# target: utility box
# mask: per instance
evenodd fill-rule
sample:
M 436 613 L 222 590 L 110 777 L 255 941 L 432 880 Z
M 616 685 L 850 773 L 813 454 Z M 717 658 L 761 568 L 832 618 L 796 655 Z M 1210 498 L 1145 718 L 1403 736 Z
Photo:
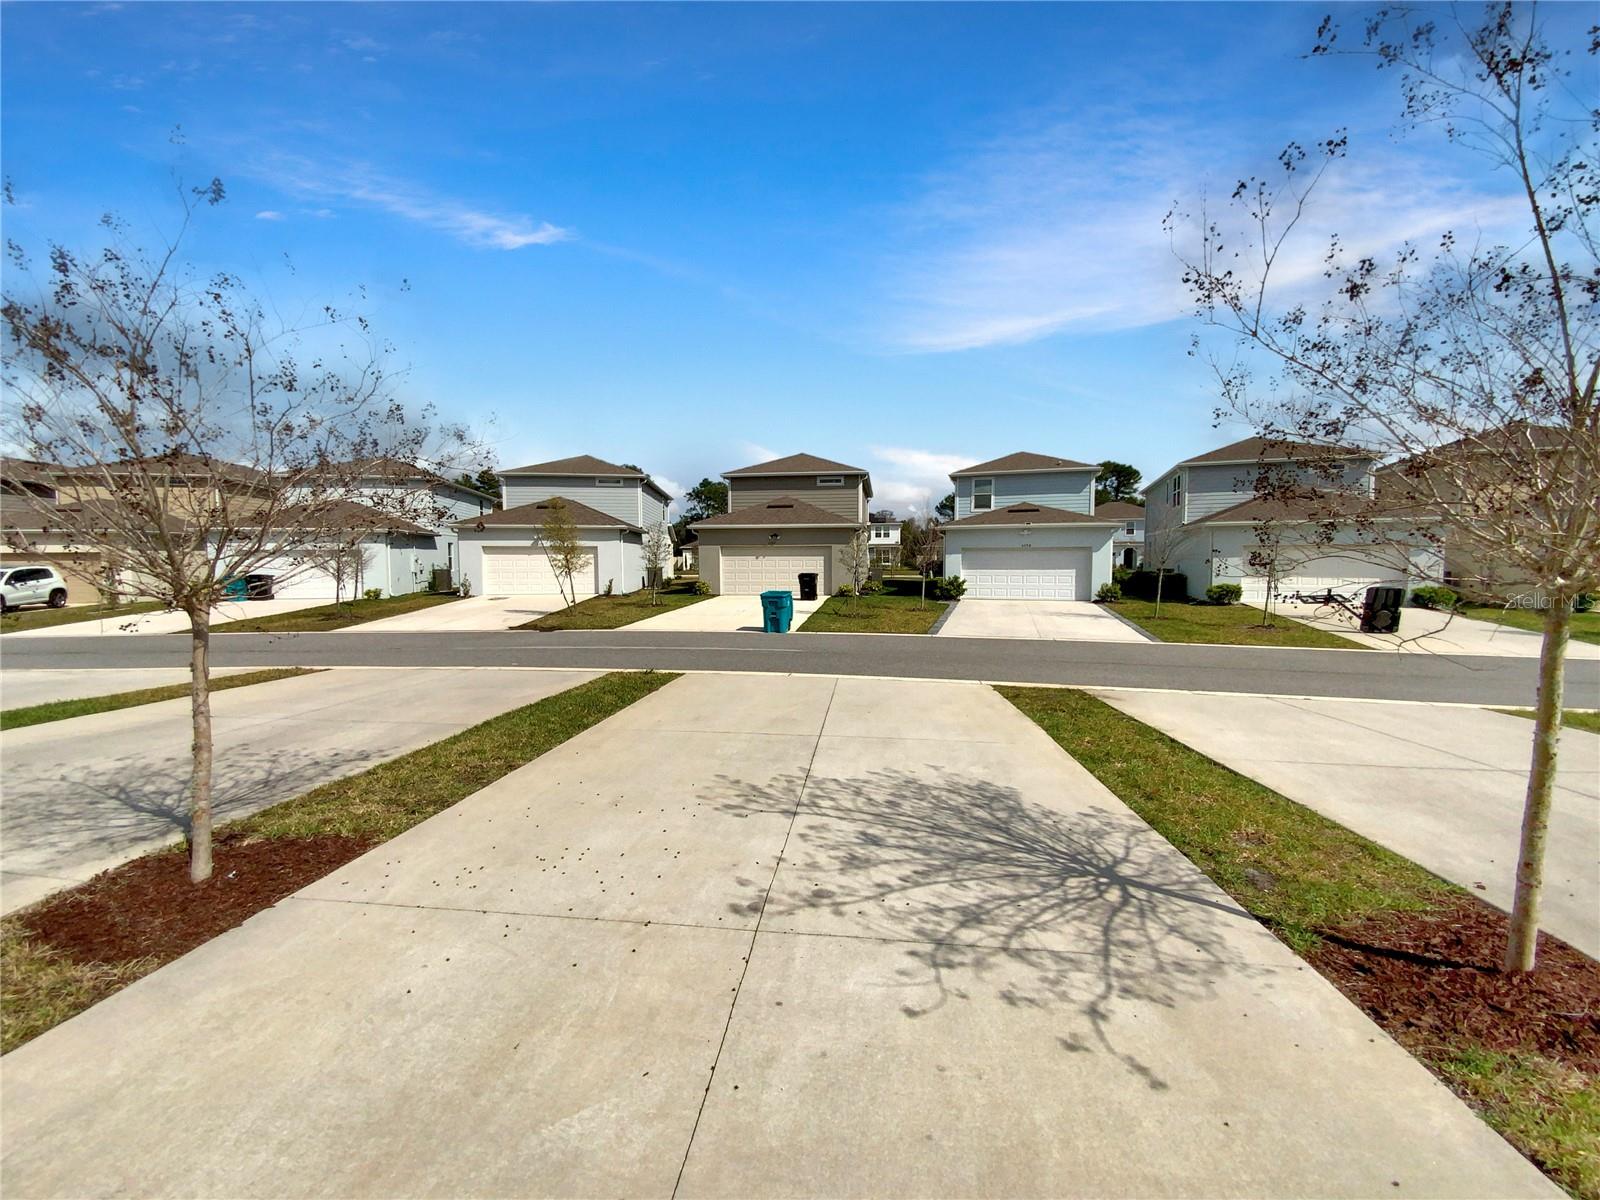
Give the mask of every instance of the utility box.
M 445 593 L 454 590 L 454 585 L 451 571 L 449 567 L 434 567 L 431 572 L 429 590 L 434 593 Z

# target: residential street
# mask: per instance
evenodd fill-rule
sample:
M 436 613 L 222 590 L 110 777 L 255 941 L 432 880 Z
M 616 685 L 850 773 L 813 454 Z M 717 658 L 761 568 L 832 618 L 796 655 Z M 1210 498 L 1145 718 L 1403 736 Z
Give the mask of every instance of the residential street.
M 744 671 L 966 680 L 1517 705 L 1533 703 L 1538 663 L 1525 657 L 1402 655 L 1387 651 L 1288 649 L 1139 642 L 1082 642 L 878 635 L 645 632 L 621 629 L 583 632 L 415 633 L 375 639 L 355 631 L 311 634 L 236 634 L 214 640 L 213 661 L 225 666 L 533 666 L 596 670 L 642 668 L 687 671 Z M 6 669 L 180 666 L 187 662 L 187 644 L 182 638 L 10 639 L 0 642 Z M 1600 662 L 1574 659 L 1567 668 L 1567 702 L 1572 708 L 1600 707 Z
M 1514 894 L 1516 859 L 1531 744 L 1532 720 L 1481 709 L 1263 697 L 1218 698 L 1172 693 L 1108 690 L 1094 692 L 1103 700 L 1219 762 L 1385 846 L 1508 911 Z M 1546 859 L 1546 886 L 1541 907 L 1541 926 L 1593 957 L 1600 957 L 1600 736 L 1565 728 Z
M 190 730 L 189 701 L 182 699 L 0 732 L 5 768 L 4 806 L 0 810 L 0 911 L 9 912 L 118 863 L 183 836 L 186 816 Z M 378 670 L 339 670 L 218 692 L 212 700 L 216 750 L 215 810 L 220 820 L 238 817 L 453 734 L 483 720 L 594 677 L 585 672 Z
M 7 1056 L 1 1184 L 7 1196 L 139 1195 L 966 1196 L 1559 1196 L 1557 1189 L 1352 1006 L 999 696 L 980 685 L 847 678 L 693 675 L 678 681 Z

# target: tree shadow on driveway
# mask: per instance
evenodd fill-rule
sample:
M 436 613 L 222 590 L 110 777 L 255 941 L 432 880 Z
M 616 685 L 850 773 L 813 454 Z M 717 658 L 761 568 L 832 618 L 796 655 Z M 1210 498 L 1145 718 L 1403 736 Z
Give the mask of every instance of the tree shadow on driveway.
M 763 931 L 826 934 L 905 942 L 908 963 L 896 972 L 909 994 L 899 1011 L 914 1020 L 990 986 L 1005 1005 L 1071 1014 L 1079 1019 L 1056 1039 L 1065 1052 L 1103 1049 L 1158 1091 L 1169 1085 L 1114 1041 L 1113 1018 L 1119 1003 L 1175 1007 L 1212 996 L 1218 978 L 1261 974 L 1246 958 L 1254 922 L 1161 837 L 1130 813 L 1098 805 L 1068 812 L 1030 801 L 1014 788 L 958 771 L 884 769 L 849 778 L 808 778 L 798 807 L 782 798 L 795 795 L 794 780 L 751 783 L 725 778 L 715 781 L 722 811 L 731 815 L 792 812 L 795 823 L 772 885 L 751 884 L 751 899 L 734 907 L 742 915 L 759 910 Z

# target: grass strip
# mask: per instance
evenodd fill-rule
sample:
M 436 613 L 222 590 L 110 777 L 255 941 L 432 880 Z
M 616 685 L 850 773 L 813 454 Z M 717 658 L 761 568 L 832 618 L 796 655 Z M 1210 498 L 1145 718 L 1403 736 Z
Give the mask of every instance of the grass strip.
M 113 606 L 101 605 L 74 606 L 62 608 L 44 608 L 9 611 L 0 616 L 0 634 L 76 623 L 88 621 L 126 618 L 146 613 L 165 611 L 165 606 L 161 602 L 150 601 Z
M 1539 610 L 1464 602 L 1457 605 L 1456 614 L 1472 619 L 1491 622 L 1504 626 L 1542 634 L 1544 626 L 1543 613 Z M 1600 609 L 1572 614 L 1569 637 L 1573 640 L 1600 645 Z
M 373 599 L 359 599 L 258 617 L 247 617 L 214 625 L 211 632 L 233 633 L 327 632 L 428 608 L 460 599 L 454 593 L 423 593 Z
M 94 697 L 57 701 L 0 711 L 0 730 L 18 728 L 165 701 L 189 697 L 191 689 L 188 682 Z M 315 673 L 318 669 L 302 668 L 273 668 L 243 673 L 213 677 L 209 688 L 213 693 L 230 689 Z
M 1379 929 L 1385 916 L 1448 911 L 1470 894 L 1338 824 L 1221 765 L 1097 699 L 1077 690 L 1003 687 L 998 690 L 1224 890 L 1339 987 L 1344 981 L 1325 970 L 1317 955 L 1323 932 L 1365 921 Z M 1576 1198 L 1600 1200 L 1600 1088 L 1595 1077 L 1531 1049 L 1493 1049 L 1458 1031 L 1409 1034 L 1391 1027 L 1388 1032 L 1447 1083 L 1507 1140 Z
M 830 596 L 798 629 L 803 632 L 822 633 L 856 632 L 863 633 L 927 634 L 944 613 L 948 603 L 929 598 L 923 606 L 915 594 L 887 593 L 854 597 Z
M 1563 726 L 1592 733 L 1600 734 L 1600 712 L 1569 710 L 1563 710 L 1562 721 Z M 1533 709 L 1515 708 L 1498 708 L 1493 711 L 1534 720 L 1535 714 Z
M 677 678 L 669 672 L 615 672 L 496 717 L 450 737 L 225 826 L 218 831 L 217 872 L 204 886 L 150 887 L 150 878 L 164 872 L 186 880 L 186 853 L 180 848 L 163 850 L 112 869 L 0 921 L 0 1053 L 10 1051 L 364 852 L 456 803 Z M 114 956 L 37 935 L 37 928 L 74 924 L 50 919 L 77 906 L 106 912 L 108 919 L 148 930 L 145 946 L 125 937 Z M 163 911 L 129 912 L 129 897 L 166 897 Z M 239 889 L 248 890 L 248 903 L 240 903 Z M 347 848 L 330 854 L 330 842 Z
M 595 596 L 515 627 L 519 629 L 542 631 L 612 629 L 624 626 L 708 599 L 709 595 L 695 594 L 695 580 L 677 580 L 658 590 L 654 604 L 648 588 L 630 593 Z
M 1163 600 L 1158 617 L 1154 602 L 1134 599 L 1124 599 L 1109 605 L 1113 611 L 1164 642 L 1262 646 L 1367 649 L 1347 638 L 1274 613 L 1270 625 L 1264 625 L 1265 614 L 1262 609 L 1243 604 L 1225 605 L 1193 604 Z

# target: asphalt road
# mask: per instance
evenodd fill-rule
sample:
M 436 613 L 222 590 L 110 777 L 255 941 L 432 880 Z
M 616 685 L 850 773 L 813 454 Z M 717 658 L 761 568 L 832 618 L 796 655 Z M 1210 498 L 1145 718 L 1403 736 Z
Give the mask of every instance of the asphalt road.
M 216 635 L 213 641 L 213 666 L 380 666 L 543 667 L 773 672 L 971 680 L 1511 705 L 1531 705 L 1535 692 L 1537 661 L 1525 658 L 1407 655 L 1386 651 L 1287 649 L 1147 643 L 1055 642 L 882 635 L 790 635 L 601 631 L 552 633 L 508 632 L 407 633 L 378 638 L 362 633 Z M 6 669 L 182 666 L 187 662 L 188 640 L 183 635 L 0 640 L 0 662 Z M 1600 661 L 1569 664 L 1567 705 L 1600 708 Z

